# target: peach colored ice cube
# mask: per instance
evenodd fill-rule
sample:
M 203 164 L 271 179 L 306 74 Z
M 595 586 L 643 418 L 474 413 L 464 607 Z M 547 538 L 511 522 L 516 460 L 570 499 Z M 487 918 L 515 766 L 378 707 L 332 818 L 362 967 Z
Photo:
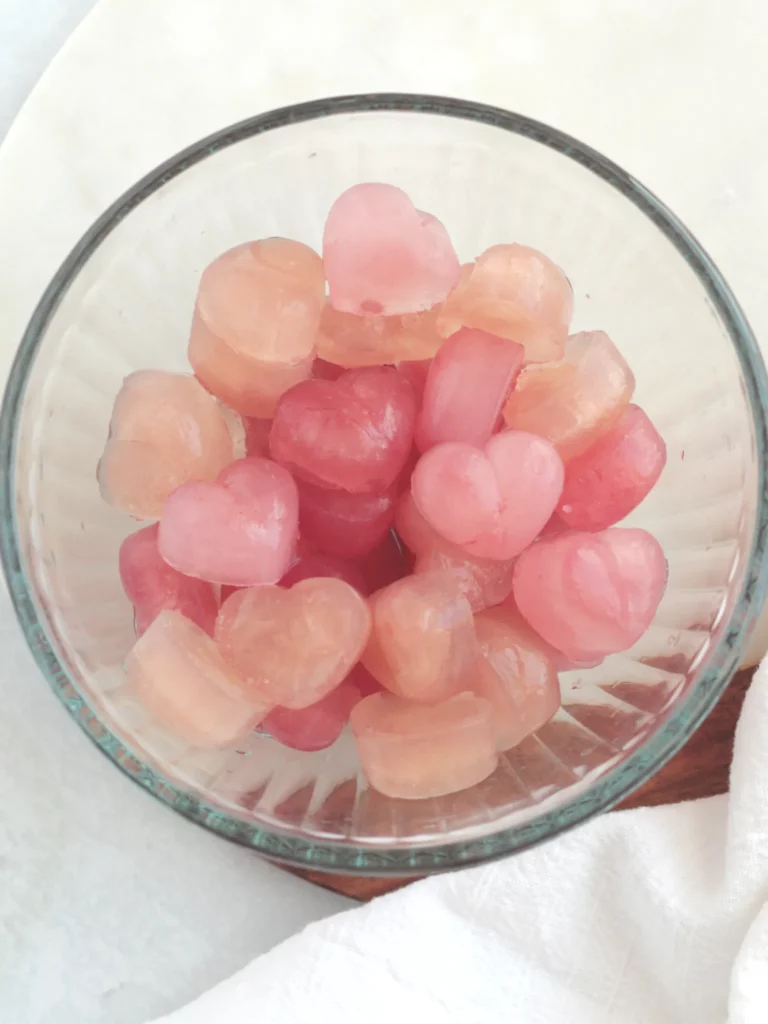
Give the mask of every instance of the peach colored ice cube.
M 176 490 L 166 503 L 159 531 L 159 551 L 167 563 L 187 575 L 231 586 L 246 586 L 277 582 L 289 568 L 297 541 L 298 527 L 298 493 L 291 475 L 282 467 L 268 459 L 246 458 L 231 463 L 215 481 L 186 485 Z
M 504 616 L 492 609 L 474 616 L 479 653 L 472 682 L 472 691 L 489 701 L 493 708 L 493 722 L 500 750 L 506 750 L 516 745 L 547 722 L 560 707 L 560 689 L 555 665 L 547 654 L 546 645 L 533 642 L 530 630 L 517 631 Z
M 387 693 L 373 694 L 353 707 L 350 718 L 362 769 L 370 785 L 385 796 L 404 799 L 422 799 L 442 796 L 471 787 L 489 776 L 497 766 L 496 737 L 493 724 L 493 708 L 489 701 L 465 691 L 432 706 L 419 705 Z
M 286 589 L 275 586 L 261 586 L 235 592 L 223 604 L 217 620 L 216 636 L 224 658 L 245 681 L 249 689 L 270 703 L 293 709 L 304 708 L 314 704 L 339 685 L 357 661 L 368 640 L 371 626 L 371 616 L 365 599 L 347 583 L 336 578 L 324 577 L 303 580 Z
M 402 697 L 416 701 L 431 702 L 443 700 L 466 687 L 467 678 L 473 667 L 476 650 L 471 608 L 461 591 L 457 578 L 447 571 L 408 576 L 375 593 L 370 599 L 372 626 L 370 639 L 361 659 L 364 665 L 383 686 Z
M 275 414 L 270 439 L 271 456 L 308 483 L 358 493 L 381 493 L 391 485 L 405 464 L 411 451 L 417 403 L 410 384 L 393 367 L 366 367 L 347 371 L 336 381 L 311 380 L 298 385 L 282 396 Z
M 189 360 L 199 380 L 224 403 L 247 417 L 270 417 L 282 392 L 311 375 L 315 339 L 325 298 L 325 286 L 321 258 L 304 243 L 281 238 L 270 238 L 240 245 L 219 256 L 204 270 L 199 286 L 189 344 Z
M 379 183 L 365 183 L 351 187 L 339 196 L 329 212 L 323 235 L 323 260 L 331 304 L 339 311 L 361 315 L 368 314 L 390 316 L 422 312 L 441 302 L 458 281 L 460 265 L 445 228 L 437 219 L 414 208 L 406 193 L 392 185 Z
M 437 444 L 422 456 L 412 475 L 412 494 L 417 508 L 429 525 L 445 540 L 464 548 L 471 555 L 505 561 L 517 555 L 535 539 L 556 507 L 563 486 L 563 465 L 560 456 L 548 441 L 533 434 L 517 431 L 505 431 L 492 437 L 482 448 L 459 442 Z
M 460 282 L 441 307 L 438 322 L 439 331 L 445 336 L 451 335 L 462 326 L 476 328 L 515 341 L 525 348 L 525 362 L 541 362 L 560 359 L 562 355 L 573 311 L 573 293 L 569 282 L 562 270 L 540 251 L 518 244 L 500 244 L 487 249 L 474 263 L 463 267 Z
M 163 609 L 175 610 L 212 635 L 218 610 L 218 603 L 214 589 L 210 583 L 184 575 L 173 568 L 164 561 L 158 550 L 158 524 L 153 524 L 130 535 L 123 541 L 119 553 L 119 572 L 124 591 L 134 607 L 137 632 L 140 636 Z
M 658 480 L 666 461 L 666 450 L 664 442 L 643 410 L 630 403 L 612 428 L 584 453 L 570 460 L 566 467 L 564 486 L 557 512 L 561 520 L 569 527 L 576 530 L 600 531 L 622 520 L 648 495 Z
M 599 533 L 569 532 L 539 541 L 526 550 L 517 561 L 513 587 L 514 599 L 521 614 L 541 637 L 572 660 L 586 662 L 628 649 L 643 635 L 650 625 L 666 586 L 667 564 L 658 541 L 644 530 L 612 528 Z
M 321 316 L 317 342 L 317 353 L 322 360 L 347 368 L 391 364 L 404 360 L 429 360 L 442 345 L 443 339 L 437 330 L 437 310 L 431 310 L 399 316 L 362 316 L 337 310 L 327 302 Z
M 441 542 L 425 548 L 415 559 L 414 573 L 441 571 L 450 571 L 458 578 L 460 589 L 475 613 L 500 603 L 511 593 L 513 580 L 514 560 L 503 561 L 477 558 L 446 542 Z
M 196 746 L 213 748 L 226 747 L 248 733 L 264 718 L 271 705 L 257 693 L 247 691 L 231 668 L 226 665 L 214 641 L 194 623 L 176 611 L 163 610 L 154 620 L 134 646 L 126 659 L 125 670 L 130 689 L 158 723 Z
M 300 709 L 277 707 L 272 710 L 261 723 L 261 727 L 280 743 L 291 748 L 306 752 L 322 750 L 330 746 L 337 740 L 347 723 L 352 709 L 363 697 L 349 676 L 316 703 Z
M 299 486 L 300 506 L 300 528 L 303 536 L 319 550 L 328 554 L 347 559 L 357 558 L 370 552 L 380 544 L 392 526 L 394 515 L 395 494 L 394 487 L 380 494 L 355 494 L 344 491 L 321 488 L 301 482 Z
M 101 494 L 106 502 L 139 519 L 160 518 L 167 496 L 179 486 L 192 481 L 213 479 L 233 457 L 233 441 L 220 406 L 191 375 L 144 369 L 126 377 L 115 401 L 106 445 L 98 467 L 98 478 Z
M 504 409 L 505 420 L 511 428 L 536 433 L 550 441 L 566 461 L 584 452 L 615 424 L 631 399 L 635 384 L 632 371 L 612 341 L 603 331 L 577 333 L 568 339 L 563 359 L 558 362 L 525 366 Z
M 436 444 L 451 441 L 460 441 L 480 447 L 487 442 L 499 421 L 503 405 L 523 364 L 524 348 L 515 342 L 475 329 L 464 328 L 451 335 L 431 362 L 415 430 L 415 444 L 423 453 Z

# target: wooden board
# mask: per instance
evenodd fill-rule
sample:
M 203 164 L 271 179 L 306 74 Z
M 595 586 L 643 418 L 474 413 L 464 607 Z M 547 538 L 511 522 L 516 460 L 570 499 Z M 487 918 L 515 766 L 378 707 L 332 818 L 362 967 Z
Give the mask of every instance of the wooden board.
M 754 667 L 737 673 L 716 707 L 704 723 L 682 749 L 667 764 L 662 770 L 620 804 L 617 809 L 621 809 L 670 803 L 727 792 L 735 726 Z M 297 869 L 296 873 L 313 883 L 358 900 L 365 901 L 407 885 L 415 879 L 394 879 L 331 875 Z

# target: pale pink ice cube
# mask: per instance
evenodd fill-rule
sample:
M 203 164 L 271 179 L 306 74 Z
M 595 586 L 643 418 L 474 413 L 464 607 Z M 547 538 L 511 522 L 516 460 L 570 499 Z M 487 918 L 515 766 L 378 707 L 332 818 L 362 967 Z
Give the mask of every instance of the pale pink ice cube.
M 374 677 L 386 688 L 404 698 L 426 702 L 441 701 L 465 688 L 474 663 L 476 650 L 471 608 L 461 591 L 458 579 L 449 572 L 435 572 L 406 577 L 377 592 L 369 599 L 373 621 L 370 639 L 361 660 Z
M 541 362 L 559 359 L 562 355 L 573 311 L 573 295 L 571 285 L 562 270 L 540 251 L 519 244 L 500 244 L 487 249 L 474 263 L 463 267 L 459 284 L 446 300 L 439 311 L 438 328 L 443 336 L 451 335 L 462 326 L 476 328 L 515 341 L 525 348 L 525 362 Z
M 166 562 L 187 575 L 231 586 L 247 586 L 277 582 L 289 568 L 297 541 L 298 527 L 298 493 L 292 477 L 285 469 L 268 459 L 247 458 L 235 461 L 221 473 L 216 481 L 186 485 L 176 490 L 166 503 L 159 531 L 159 550 Z
M 213 748 L 226 747 L 247 734 L 264 718 L 271 705 L 257 693 L 248 691 L 230 667 L 226 665 L 215 643 L 207 633 L 177 611 L 164 610 L 154 620 L 134 646 L 126 659 L 125 670 L 129 688 L 159 724 L 196 746 Z
M 122 543 L 119 553 L 119 572 L 124 591 L 134 607 L 137 632 L 140 636 L 163 609 L 175 610 L 212 635 L 218 610 L 218 603 L 214 589 L 210 583 L 184 575 L 166 563 L 158 551 L 158 524 L 152 524 L 127 537 Z
M 189 360 L 197 376 L 207 389 L 236 411 L 250 417 L 270 417 L 282 392 L 311 375 L 316 335 L 325 298 L 325 285 L 321 259 L 313 250 L 299 242 L 275 237 L 240 245 L 219 256 L 202 272 L 189 342 Z
M 443 339 L 437 330 L 437 309 L 398 316 L 362 316 L 337 310 L 327 302 L 321 316 L 316 349 L 321 360 L 347 368 L 391 364 L 404 360 L 429 360 L 442 345 Z
M 515 568 L 513 592 L 518 610 L 541 637 L 572 660 L 586 662 L 628 649 L 643 635 L 650 625 L 666 586 L 667 564 L 658 541 L 644 530 L 611 528 L 600 533 L 569 532 L 539 541 L 521 555 Z
M 370 785 L 385 796 L 404 799 L 422 799 L 442 796 L 471 787 L 489 776 L 497 766 L 496 737 L 493 725 L 493 710 L 489 701 L 465 691 L 432 706 L 419 705 L 387 693 L 376 694 L 359 702 L 352 711 L 350 718 L 362 769 Z
M 412 492 L 415 504 L 426 521 L 446 540 L 465 549 L 471 555 L 505 561 L 515 557 L 536 538 L 556 507 L 563 486 L 563 465 L 559 455 L 548 441 L 535 435 L 518 431 L 505 431 L 492 437 L 482 448 L 459 442 L 438 444 L 422 456 L 412 476 Z
M 340 579 L 325 577 L 302 580 L 287 589 L 276 586 L 261 586 L 235 592 L 223 604 L 217 620 L 216 635 L 223 656 L 253 691 L 272 704 L 297 710 L 314 704 L 341 683 L 359 658 L 370 634 L 371 617 L 366 600 L 352 587 Z
M 98 467 L 98 478 L 101 494 L 106 502 L 139 519 L 159 518 L 168 495 L 180 485 L 193 481 L 214 479 L 233 457 L 233 441 L 221 408 L 191 375 L 143 369 L 126 377 L 114 404 L 107 443 Z
M 392 367 L 367 367 L 346 371 L 336 382 L 313 380 L 298 385 L 281 397 L 275 414 L 270 439 L 272 457 L 308 483 L 358 493 L 381 493 L 391 485 L 405 464 L 411 451 L 416 411 L 416 401 L 410 383 Z
M 388 316 L 422 312 L 441 302 L 459 281 L 460 265 L 445 228 L 437 219 L 416 209 L 403 191 L 389 184 L 367 183 L 354 186 L 346 191 L 333 203 L 325 226 L 323 240 L 323 260 L 331 302 L 338 311 L 362 315 L 369 314 Z
M 568 340 L 562 361 L 525 366 L 504 409 L 505 420 L 510 428 L 536 433 L 550 441 L 566 461 L 584 452 L 615 424 L 631 399 L 635 384 L 631 369 L 609 337 L 602 331 L 575 333 Z
M 398 535 L 404 544 L 413 554 L 418 555 L 434 546 L 441 546 L 447 543 L 443 537 L 430 525 L 418 509 L 410 491 L 400 495 L 395 510 L 395 527 Z
M 394 519 L 395 491 L 393 487 L 380 494 L 355 494 L 339 490 L 330 490 L 301 482 L 299 486 L 300 508 L 300 528 L 303 536 L 321 552 L 347 559 L 353 559 L 369 553 L 381 543 L 391 527 Z
M 522 367 L 524 352 L 522 346 L 512 341 L 475 329 L 464 328 L 449 337 L 432 361 L 427 378 L 415 431 L 415 444 L 423 453 L 436 444 L 451 441 L 460 441 L 480 447 L 488 441 L 500 418 L 502 408 Z
M 600 531 L 622 520 L 648 495 L 658 480 L 666 461 L 666 450 L 664 442 L 643 410 L 637 406 L 630 404 L 613 427 L 583 454 L 570 460 L 566 467 L 564 486 L 557 512 L 561 520 L 569 527 L 576 530 Z
M 474 616 L 479 653 L 472 682 L 472 691 L 489 701 L 493 708 L 493 722 L 499 749 L 506 750 L 515 746 L 546 723 L 560 707 L 560 689 L 555 665 L 547 653 L 547 645 L 532 642 L 531 630 L 518 631 L 503 614 L 499 615 L 495 608 Z
M 306 752 L 322 750 L 330 746 L 337 740 L 347 723 L 352 709 L 364 696 L 356 686 L 351 673 L 346 679 L 317 702 L 304 708 L 296 709 L 277 707 L 272 710 L 261 723 L 261 727 L 280 743 L 291 748 Z

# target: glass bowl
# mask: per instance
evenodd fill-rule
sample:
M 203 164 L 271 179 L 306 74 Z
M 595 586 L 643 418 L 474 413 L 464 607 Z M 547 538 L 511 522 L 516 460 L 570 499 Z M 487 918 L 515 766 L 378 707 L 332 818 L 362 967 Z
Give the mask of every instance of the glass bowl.
M 677 219 L 639 183 L 604 157 L 558 131 L 505 111 L 461 101 L 411 95 L 371 95 L 317 101 L 257 116 L 200 141 L 144 178 L 99 218 L 66 260 L 43 296 L 22 339 L 2 408 L 2 560 L 25 636 L 44 674 L 76 720 L 109 757 L 149 792 L 192 820 L 277 860 L 322 870 L 377 874 L 409 874 L 445 869 L 501 856 L 544 840 L 611 806 L 656 771 L 700 723 L 725 687 L 762 599 L 766 577 L 766 373 L 747 322 L 715 266 Z M 333 199 L 351 184 L 368 179 L 404 187 L 417 206 L 443 219 L 464 262 L 495 242 L 516 241 L 541 249 L 566 270 L 575 292 L 575 329 L 600 328 L 612 335 L 637 374 L 636 401 L 645 408 L 667 442 L 669 462 L 657 487 L 630 519 L 658 536 L 669 562 L 669 585 L 652 627 L 633 649 L 593 669 L 562 674 L 563 708 L 552 722 L 502 757 L 500 767 L 486 782 L 451 797 L 413 802 L 385 799 L 365 786 L 349 734 L 320 754 L 298 754 L 257 733 L 232 750 L 196 751 L 156 726 L 125 692 L 121 665 L 133 639 L 132 614 L 116 573 L 119 544 L 137 525 L 100 501 L 95 474 L 115 395 L 125 375 L 143 366 L 181 370 L 199 272 L 220 252 L 248 239 L 281 234 L 319 248 L 324 219 Z

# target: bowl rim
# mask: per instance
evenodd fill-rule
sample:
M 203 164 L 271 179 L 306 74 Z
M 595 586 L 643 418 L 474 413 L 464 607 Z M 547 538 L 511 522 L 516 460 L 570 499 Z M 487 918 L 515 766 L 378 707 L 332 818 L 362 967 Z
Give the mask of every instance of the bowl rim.
M 55 693 L 101 751 L 155 797 L 200 826 L 285 864 L 327 872 L 395 876 L 431 873 L 497 859 L 553 837 L 613 806 L 654 774 L 681 747 L 715 705 L 737 666 L 740 652 L 762 606 L 768 580 L 768 485 L 766 477 L 768 378 L 763 360 L 748 322 L 720 272 L 699 243 L 671 211 L 644 186 L 609 159 L 565 133 L 530 118 L 496 107 L 459 99 L 408 93 L 369 93 L 324 98 L 271 110 L 218 130 L 177 153 L 140 179 L 95 220 L 57 270 L 34 310 L 11 367 L 0 412 L 0 557 L 15 611 L 33 656 Z M 185 170 L 237 142 L 279 128 L 333 115 L 393 112 L 436 115 L 478 122 L 537 142 L 582 165 L 618 191 L 654 223 L 693 270 L 730 337 L 740 361 L 755 432 L 758 462 L 756 519 L 741 592 L 719 642 L 707 659 L 706 670 L 648 739 L 594 784 L 523 824 L 501 829 L 481 838 L 410 847 L 362 844 L 355 841 L 319 841 L 245 820 L 176 785 L 131 752 L 118 737 L 107 729 L 75 686 L 58 658 L 25 576 L 14 496 L 18 417 L 38 347 L 59 304 L 79 272 L 105 238 L 136 206 Z

